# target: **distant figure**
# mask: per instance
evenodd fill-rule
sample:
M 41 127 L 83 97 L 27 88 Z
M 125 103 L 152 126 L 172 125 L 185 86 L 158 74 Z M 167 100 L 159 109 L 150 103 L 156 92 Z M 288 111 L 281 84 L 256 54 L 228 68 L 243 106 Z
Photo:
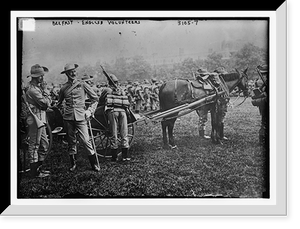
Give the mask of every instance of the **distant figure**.
M 150 91 L 148 86 L 145 86 L 144 89 L 143 97 L 144 105 L 143 103 L 144 111 L 148 111 L 151 110 L 151 96 Z
M 153 87 L 152 86 L 151 101 L 151 109 L 153 110 L 157 110 L 159 107 L 159 87 L 157 86 Z
M 140 86 L 138 82 L 135 82 L 134 85 L 136 85 L 135 90 L 134 96 L 135 102 L 135 113 L 140 113 L 141 109 L 142 109 L 142 105 L 144 101 L 143 95 L 143 91 L 142 86 Z

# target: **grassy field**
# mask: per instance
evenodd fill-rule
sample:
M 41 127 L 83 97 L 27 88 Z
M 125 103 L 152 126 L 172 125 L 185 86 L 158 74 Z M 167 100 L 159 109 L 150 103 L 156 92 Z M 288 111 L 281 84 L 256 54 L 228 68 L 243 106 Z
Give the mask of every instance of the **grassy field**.
M 264 158 L 265 148 L 258 145 L 258 133 L 260 122 L 260 116 L 257 108 L 251 105 L 250 98 L 238 108 L 229 108 L 225 121 L 225 135 L 230 139 L 221 145 L 213 145 L 210 140 L 199 139 L 197 127 L 198 116 L 194 112 L 177 120 L 175 126 L 175 139 L 178 149 L 168 150 L 162 149 L 162 137 L 160 123 L 137 126 L 134 141 L 130 149 L 132 160 L 128 162 L 112 162 L 101 159 L 101 173 L 91 171 L 87 156 L 80 147 L 78 154 L 78 168 L 76 172 L 69 172 L 69 158 L 67 152 L 67 146 L 59 143 L 53 143 L 53 149 L 45 163 L 47 168 L 51 170 L 52 175 L 42 179 L 30 179 L 28 174 L 21 174 L 18 189 L 19 198 L 64 198 L 77 196 L 104 198 L 125 197 L 201 197 L 214 196 L 248 198 L 261 198 L 264 190 Z M 210 118 L 207 127 L 207 132 L 210 133 Z

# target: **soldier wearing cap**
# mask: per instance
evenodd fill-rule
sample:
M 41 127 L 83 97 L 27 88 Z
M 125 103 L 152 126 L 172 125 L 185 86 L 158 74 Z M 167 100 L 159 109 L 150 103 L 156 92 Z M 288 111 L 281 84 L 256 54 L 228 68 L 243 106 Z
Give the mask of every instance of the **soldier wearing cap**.
M 108 118 L 111 135 L 110 139 L 111 145 L 111 149 L 112 161 L 117 161 L 117 152 L 119 147 L 118 140 L 118 128 L 120 135 L 120 140 L 122 151 L 122 157 L 123 161 L 129 161 L 130 159 L 128 152 L 129 145 L 128 134 L 128 122 L 126 113 L 126 109 L 129 107 L 129 103 L 128 98 L 126 94 L 119 85 L 118 78 L 114 75 L 110 73 L 110 77 L 113 82 L 109 81 L 108 87 L 103 90 L 101 95 L 99 99 L 99 105 L 105 105 L 105 110 L 107 114 Z M 112 95 L 116 100 L 113 102 L 109 102 L 112 101 L 107 99 L 108 95 Z M 123 101 L 124 97 L 127 101 L 127 107 L 122 104 L 124 103 L 119 103 L 116 101 Z M 116 84 L 117 88 L 114 87 Z
M 219 83 L 218 74 L 223 74 L 227 73 L 223 67 L 219 67 L 212 73 L 208 72 L 205 68 L 199 68 L 197 71 L 197 75 L 198 73 L 197 79 L 200 79 L 205 81 L 209 79 L 215 87 L 220 87 Z M 211 137 L 207 135 L 205 133 L 206 128 L 206 124 L 208 120 L 208 112 L 210 108 L 209 106 L 205 106 L 198 109 L 196 111 L 199 117 L 198 125 L 199 135 L 201 138 L 208 139 Z M 221 111 L 221 123 L 222 127 L 220 130 L 220 138 L 224 140 L 228 140 L 228 138 L 224 136 L 224 121 L 229 101 L 229 98 L 221 96 L 218 101 L 219 107 Z
M 26 99 L 28 103 L 30 108 L 35 115 L 42 123 L 46 123 L 46 111 L 51 103 L 51 99 L 48 93 L 45 92 L 42 86 L 44 81 L 43 78 L 45 74 L 49 71 L 46 67 L 37 64 L 31 67 L 30 75 L 26 77 L 31 77 L 31 81 L 29 82 L 29 86 L 26 92 Z M 28 132 L 28 150 L 30 165 L 30 171 L 31 177 L 37 177 L 41 178 L 44 177 L 49 176 L 50 172 L 48 171 L 42 171 L 41 167 L 46 157 L 49 145 L 45 125 L 39 128 L 35 125 L 30 124 Z
M 91 86 L 93 86 L 93 81 L 92 83 L 93 77 L 94 76 L 89 75 L 86 73 L 84 73 L 81 79 L 83 81 L 84 81 Z
M 261 123 L 259 131 L 259 144 L 262 146 L 267 148 L 269 145 L 268 121 L 269 108 L 268 103 L 268 80 L 269 74 L 268 65 L 257 66 L 257 71 L 260 77 L 260 78 L 255 81 L 255 87 L 253 90 L 254 95 L 252 97 L 252 101 L 253 106 L 257 106 L 259 110 L 261 117 Z M 265 190 L 263 193 L 264 198 L 270 198 L 270 181 L 269 183 L 270 175 L 270 157 L 269 150 L 264 150 L 265 155 L 264 163 L 265 171 L 264 176 L 265 186 Z
M 205 106 L 200 109 L 197 109 L 196 111 L 199 117 L 198 125 L 199 135 L 202 138 L 209 139 L 210 137 L 211 136 L 205 135 L 206 123 L 208 120 L 208 110 L 209 110 L 207 106 Z M 203 68 L 199 68 L 196 73 L 196 79 L 202 82 L 204 82 L 208 77 L 210 73 L 205 69 Z
M 255 81 L 254 96 L 253 94 L 251 103 L 252 102 L 253 106 L 258 106 L 261 117 L 261 126 L 259 132 L 259 143 L 262 144 L 266 144 L 268 140 L 267 125 L 267 120 L 268 116 L 267 111 L 268 107 L 267 102 L 268 104 L 268 97 L 267 95 L 268 91 L 267 84 L 269 72 L 268 71 L 268 67 L 267 65 L 257 66 L 257 71 L 259 72 L 260 78 Z
M 144 100 L 143 95 L 143 89 L 141 85 L 140 86 L 139 82 L 136 82 L 134 83 L 135 87 L 134 93 L 135 107 L 135 113 L 140 113 L 140 111 L 141 111 Z
M 219 108 L 221 115 L 220 120 L 221 124 L 220 133 L 220 138 L 224 140 L 228 140 L 229 139 L 225 136 L 224 135 L 224 122 L 226 114 L 228 110 L 228 106 L 230 99 L 229 94 L 228 94 L 224 93 L 226 94 L 220 96 L 219 101 Z M 215 70 L 213 71 L 217 74 L 219 75 L 217 76 L 228 73 L 225 69 L 224 67 L 219 67 Z M 229 91 L 227 92 L 229 93 Z
M 151 110 L 151 95 L 150 90 L 148 86 L 149 85 L 145 85 L 144 87 L 143 94 L 143 107 L 144 111 L 148 111 Z
M 77 158 L 77 146 L 76 131 L 78 136 L 82 142 L 84 147 L 88 154 L 88 158 L 90 162 L 91 166 L 94 171 L 100 171 L 100 167 L 96 163 L 97 159 L 96 157 L 96 153 L 92 146 L 88 132 L 87 121 L 94 113 L 98 103 L 98 97 L 91 87 L 86 82 L 76 79 L 77 74 L 76 69 L 78 68 L 78 64 L 69 64 L 71 63 L 65 65 L 64 70 L 60 74 L 66 74 L 68 81 L 64 84 L 60 90 L 59 95 L 59 99 L 57 105 L 58 107 L 65 99 L 65 106 L 64 111 L 63 118 L 66 124 L 68 132 L 68 150 L 70 158 L 71 166 L 70 171 L 74 171 L 78 165 L 76 164 Z M 85 100 L 87 96 L 91 101 L 90 106 L 85 110 Z
M 127 94 L 130 105 L 130 108 L 133 109 L 135 104 L 134 95 L 134 86 L 130 84 L 127 86 Z

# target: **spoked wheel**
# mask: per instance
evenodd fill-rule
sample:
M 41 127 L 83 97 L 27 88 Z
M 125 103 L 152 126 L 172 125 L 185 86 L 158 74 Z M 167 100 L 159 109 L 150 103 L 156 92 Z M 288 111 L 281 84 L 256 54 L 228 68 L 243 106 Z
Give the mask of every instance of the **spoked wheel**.
M 110 138 L 110 134 L 109 130 L 104 130 L 94 129 L 93 127 L 93 135 L 95 143 L 97 153 L 99 157 L 107 158 L 111 158 L 110 145 L 111 147 Z M 134 139 L 135 129 L 135 127 L 132 123 L 128 125 L 128 133 L 129 147 L 130 147 Z M 120 137 L 119 139 L 119 144 L 120 142 Z M 121 149 L 118 150 L 121 152 Z
M 48 122 L 46 124 L 46 130 L 49 146 L 47 151 L 47 155 L 49 154 L 52 148 L 53 140 L 52 130 Z
M 28 141 L 27 132 L 21 130 L 21 143 L 19 151 L 19 155 L 18 168 L 19 173 L 21 173 L 28 172 L 30 169 L 29 163 L 28 146 Z M 46 128 L 47 137 L 49 145 L 47 152 L 47 156 L 49 154 L 52 148 L 52 145 L 53 139 L 50 125 L 47 122 L 45 126 Z

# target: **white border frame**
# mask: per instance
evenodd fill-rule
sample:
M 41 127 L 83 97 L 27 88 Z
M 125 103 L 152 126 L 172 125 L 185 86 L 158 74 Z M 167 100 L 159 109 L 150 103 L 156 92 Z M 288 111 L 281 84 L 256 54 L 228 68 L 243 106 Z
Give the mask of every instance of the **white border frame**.
M 34 17 L 87 17 L 137 17 L 141 18 L 158 17 L 190 17 L 270 17 L 270 69 L 271 73 L 270 88 L 270 134 L 271 138 L 270 147 L 270 163 L 271 199 L 173 199 L 113 199 L 109 200 L 81 199 L 72 200 L 68 199 L 58 200 L 60 199 L 42 199 L 16 199 L 17 187 L 17 172 L 15 163 L 17 160 L 15 153 L 11 153 L 11 204 L 1 215 L 74 215 L 88 216 L 99 215 L 105 216 L 110 215 L 118 216 L 121 215 L 140 216 L 151 215 L 168 216 L 166 215 L 190 216 L 197 215 L 207 216 L 213 215 L 217 216 L 240 215 L 287 215 L 287 209 L 287 132 L 286 127 L 287 121 L 287 96 L 286 92 L 287 84 L 286 28 L 287 8 L 287 3 L 285 2 L 275 11 L 159 11 L 142 11 L 138 12 L 126 11 L 90 11 L 86 12 L 82 11 L 45 11 L 41 12 L 35 11 L 15 11 L 11 12 L 11 105 L 11 120 L 17 120 L 16 107 L 17 102 L 16 93 L 17 78 L 16 73 L 17 68 L 16 63 L 16 18 L 21 17 L 33 18 Z M 11 122 L 11 152 L 17 152 L 16 135 L 16 123 Z

